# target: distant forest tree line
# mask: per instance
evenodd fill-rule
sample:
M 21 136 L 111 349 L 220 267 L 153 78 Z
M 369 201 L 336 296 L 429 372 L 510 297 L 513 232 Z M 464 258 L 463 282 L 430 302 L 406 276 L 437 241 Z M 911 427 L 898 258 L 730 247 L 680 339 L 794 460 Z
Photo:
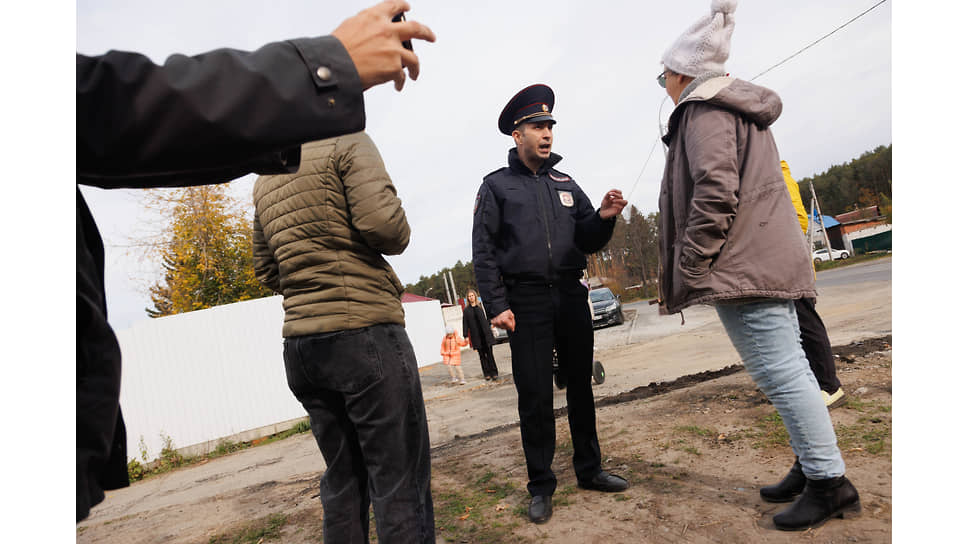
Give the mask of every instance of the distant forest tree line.
M 891 223 L 892 180 L 892 145 L 880 146 L 847 163 L 830 167 L 824 173 L 798 180 L 802 200 L 808 213 L 811 201 L 810 182 L 812 181 L 823 214 L 833 216 L 860 208 L 879 206 L 881 214 L 886 216 Z M 791 171 L 795 173 L 796 164 L 791 164 Z
M 600 278 L 606 286 L 624 299 L 657 297 L 658 261 L 658 211 L 645 215 L 633 205 L 619 217 L 611 240 L 601 251 L 588 256 L 588 276 Z M 879 206 L 881 214 L 891 220 L 892 176 L 892 145 L 880 146 L 847 163 L 830 167 L 823 173 L 798 180 L 802 200 L 808 212 L 812 198 L 810 187 L 812 181 L 823 214 L 832 216 L 860 208 Z M 472 263 L 458 260 L 454 266 L 438 271 L 430 276 L 421 276 L 418 281 L 405 286 L 407 292 L 448 302 L 443 275 L 446 271 L 452 275 L 459 299 L 465 297 L 468 288 L 477 288 Z M 796 164 L 790 167 L 795 174 Z

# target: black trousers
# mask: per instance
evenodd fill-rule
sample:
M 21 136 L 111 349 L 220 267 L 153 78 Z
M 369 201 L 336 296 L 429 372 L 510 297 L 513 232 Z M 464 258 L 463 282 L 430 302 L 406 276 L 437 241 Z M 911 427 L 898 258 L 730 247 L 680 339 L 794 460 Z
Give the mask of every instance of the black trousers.
M 284 344 L 284 359 L 289 387 L 308 412 L 312 430 L 327 467 L 320 481 L 320 497 L 323 507 L 323 541 L 329 543 L 363 544 L 369 542 L 369 508 L 372 501 L 377 535 L 380 542 L 431 544 L 435 541 L 434 515 L 430 487 L 431 468 L 428 427 L 415 355 L 404 327 L 396 324 L 382 324 L 358 329 L 286 338 Z
M 553 349 L 558 355 L 559 369 L 567 379 L 568 418 L 574 452 L 573 464 L 577 479 L 589 480 L 601 471 L 601 453 L 597 436 L 594 401 L 591 385 L 594 340 L 586 288 L 575 280 L 558 286 L 517 284 L 508 289 L 510 307 L 515 316 L 516 328 L 510 335 L 513 376 L 518 395 L 518 408 L 521 425 L 521 434 L 529 481 L 528 490 L 532 496 L 553 494 L 558 483 L 551 467 L 555 449 L 555 422 L 553 412 Z
M 483 375 L 486 377 L 495 377 L 498 375 L 498 371 L 493 353 L 492 346 L 486 343 L 484 346 L 476 349 L 480 360 Z
M 829 394 L 833 394 L 842 386 L 837 376 L 834 359 L 827 331 L 823 322 L 815 308 L 815 299 L 809 298 L 795 299 L 795 307 L 801 335 L 801 344 L 813 373 L 821 389 Z

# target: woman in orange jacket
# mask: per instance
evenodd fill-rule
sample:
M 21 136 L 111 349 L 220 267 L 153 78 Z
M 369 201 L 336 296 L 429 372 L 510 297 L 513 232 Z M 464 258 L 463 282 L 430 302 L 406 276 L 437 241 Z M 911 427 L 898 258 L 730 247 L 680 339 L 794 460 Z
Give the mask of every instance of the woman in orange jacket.
M 449 326 L 446 329 L 446 334 L 442 341 L 440 354 L 443 356 L 443 362 L 447 367 L 450 374 L 452 383 L 466 384 L 461 365 L 460 347 L 469 345 L 469 340 L 462 338 L 456 334 L 453 327 Z

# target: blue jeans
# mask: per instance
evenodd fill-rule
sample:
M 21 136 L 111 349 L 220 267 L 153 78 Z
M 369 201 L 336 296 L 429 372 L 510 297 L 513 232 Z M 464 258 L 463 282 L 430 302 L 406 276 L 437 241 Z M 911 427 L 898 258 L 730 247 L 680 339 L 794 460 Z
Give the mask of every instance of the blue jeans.
M 372 500 L 377 534 L 380 542 L 435 543 L 434 515 L 430 487 L 430 451 L 428 430 L 416 360 L 411 344 L 403 326 L 394 324 L 382 324 L 359 329 L 285 338 L 284 359 L 289 387 L 308 412 L 312 430 L 327 467 L 320 480 L 320 498 L 323 508 L 323 540 L 328 543 L 369 543 L 369 507 Z
M 844 475 L 845 467 L 830 418 L 821 396 L 819 386 L 801 347 L 798 321 L 793 301 L 776 299 L 742 304 L 717 304 L 716 310 L 748 373 L 774 406 L 781 417 L 788 432 L 792 449 L 798 457 L 807 478 L 815 480 L 832 478 Z

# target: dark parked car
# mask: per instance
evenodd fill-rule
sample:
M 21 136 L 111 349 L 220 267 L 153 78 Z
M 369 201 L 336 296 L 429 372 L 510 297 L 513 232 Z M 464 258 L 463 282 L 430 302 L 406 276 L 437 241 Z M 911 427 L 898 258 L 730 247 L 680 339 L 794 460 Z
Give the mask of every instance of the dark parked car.
M 593 326 L 598 327 L 615 324 L 620 324 L 624 323 L 624 318 L 621 301 L 606 287 L 592 289 L 589 294 L 593 309 Z

